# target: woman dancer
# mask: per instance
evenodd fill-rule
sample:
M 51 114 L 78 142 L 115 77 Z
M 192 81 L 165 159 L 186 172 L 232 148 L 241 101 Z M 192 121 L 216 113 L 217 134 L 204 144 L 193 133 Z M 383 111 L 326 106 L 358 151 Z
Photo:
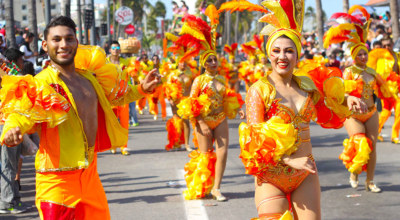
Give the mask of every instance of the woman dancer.
M 310 138 L 309 121 L 317 117 L 316 122 L 326 128 L 338 128 L 343 125 L 344 117 L 350 114 L 348 108 L 340 104 L 345 102 L 343 81 L 337 76 L 341 76 L 341 72 L 319 67 L 308 70 L 302 70 L 296 76 L 293 72 L 300 56 L 301 50 L 300 32 L 302 28 L 302 21 L 304 1 L 282 0 L 278 1 L 266 1 L 262 4 L 272 12 L 267 15 L 272 26 L 267 26 L 269 31 L 262 33 L 269 35 L 267 46 L 267 53 L 271 60 L 272 72 L 251 86 L 246 97 L 247 120 L 249 124 L 241 123 L 239 130 L 241 153 L 241 157 L 246 169 L 246 173 L 255 175 L 255 201 L 260 219 L 291 219 L 291 211 L 296 219 L 321 219 L 320 206 L 320 187 L 316 168 L 312 153 Z M 347 102 L 349 107 L 359 111 L 365 108 L 360 99 L 349 96 Z M 256 9 L 265 13 L 270 12 L 257 5 L 251 5 Z M 275 24 L 271 21 L 280 21 Z
M 205 69 L 205 73 L 199 76 L 194 80 L 191 91 L 190 98 L 183 100 L 178 106 L 178 114 L 183 118 L 190 118 L 195 125 L 195 134 L 198 140 L 199 150 L 194 151 L 188 156 L 192 158 L 185 166 L 185 176 L 188 188 L 184 193 L 186 199 L 195 199 L 204 197 L 211 192 L 213 198 L 219 201 L 224 201 L 227 199 L 221 194 L 220 187 L 223 174 L 226 166 L 229 134 L 228 127 L 227 118 L 235 118 L 238 111 L 243 103 L 240 96 L 233 91 L 228 89 L 225 78 L 218 74 L 218 62 L 215 47 L 216 27 L 218 23 L 218 14 L 214 5 L 211 5 L 207 8 L 205 13 L 211 20 L 212 28 L 205 22 L 199 18 L 189 15 L 184 17 L 184 26 L 181 38 L 182 42 L 189 42 L 189 45 L 193 45 L 193 49 L 186 54 L 201 54 L 200 59 L 200 63 Z M 213 144 L 214 140 L 216 144 L 216 153 L 214 153 Z M 241 117 L 244 118 L 244 112 L 241 110 Z
M 346 120 L 345 126 L 350 138 L 343 142 L 344 148 L 343 152 L 340 156 L 350 173 L 350 184 L 352 188 L 358 188 L 358 175 L 363 171 L 367 171 L 367 178 L 365 184 L 365 190 L 373 192 L 379 192 L 382 190 L 373 183 L 376 160 L 376 145 L 378 133 L 378 113 L 373 98 L 374 87 L 378 87 L 377 95 L 383 99 L 392 97 L 382 77 L 371 68 L 367 67 L 368 55 L 368 50 L 365 45 L 367 35 L 369 27 L 369 14 L 363 7 L 356 5 L 350 8 L 348 14 L 341 13 L 337 13 L 331 16 L 342 23 L 337 23 L 329 29 L 325 36 L 324 46 L 326 47 L 333 42 L 338 44 L 342 41 L 347 41 L 355 64 L 345 69 L 343 78 L 345 79 L 346 90 L 346 94 L 355 96 L 359 98 L 367 104 L 368 112 L 361 114 L 356 113 Z M 350 23 L 347 22 L 343 23 L 343 17 L 349 18 Z

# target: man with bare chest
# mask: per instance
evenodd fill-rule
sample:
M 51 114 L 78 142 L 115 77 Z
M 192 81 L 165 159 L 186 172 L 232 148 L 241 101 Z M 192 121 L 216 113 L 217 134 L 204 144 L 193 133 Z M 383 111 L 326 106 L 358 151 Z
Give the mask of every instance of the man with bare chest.
M 106 197 L 97 172 L 97 153 L 118 146 L 127 141 L 127 130 L 121 127 L 111 108 L 112 105 L 119 105 L 136 100 L 153 91 L 161 79 L 155 70 L 150 71 L 141 84 L 136 86 L 121 87 L 118 78 L 119 74 L 110 74 L 117 69 L 110 68 L 109 75 L 115 78 L 98 77 L 102 73 L 81 68 L 79 61 L 87 57 L 81 56 L 74 61 L 78 48 L 78 43 L 75 31 L 77 26 L 69 17 L 61 16 L 53 19 L 47 26 L 44 33 L 43 49 L 48 53 L 52 63 L 34 78 L 25 77 L 17 78 L 7 77 L 2 79 L 5 86 L 1 92 L 10 96 L 19 84 L 18 80 L 24 81 L 37 91 L 24 91 L 29 98 L 24 101 L 35 100 L 22 106 L 33 106 L 23 109 L 19 108 L 9 112 L 0 141 L 11 148 L 21 142 L 23 134 L 34 129 L 40 134 L 40 147 L 35 159 L 36 177 L 36 203 L 41 219 L 110 219 L 110 215 Z M 81 53 L 92 51 L 94 59 L 104 59 L 103 67 L 111 64 L 105 62 L 105 53 L 96 47 L 82 46 Z M 6 105 L 9 100 L 1 100 Z

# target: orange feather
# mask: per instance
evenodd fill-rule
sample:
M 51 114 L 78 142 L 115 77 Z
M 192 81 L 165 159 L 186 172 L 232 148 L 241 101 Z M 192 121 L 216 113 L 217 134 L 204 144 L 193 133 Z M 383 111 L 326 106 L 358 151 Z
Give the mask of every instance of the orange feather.
M 216 7 L 212 4 L 210 5 L 209 5 L 205 11 L 205 15 L 209 17 L 211 25 L 218 25 L 219 23 L 219 13 L 217 11 Z
M 232 0 L 234 1 L 227 2 L 221 5 L 220 9 L 219 7 L 218 13 L 220 13 L 224 11 L 229 11 L 232 13 L 236 11 L 245 11 L 243 10 L 250 11 L 257 11 L 265 13 L 268 13 L 268 10 L 261 6 L 256 4 L 251 3 L 246 0 Z

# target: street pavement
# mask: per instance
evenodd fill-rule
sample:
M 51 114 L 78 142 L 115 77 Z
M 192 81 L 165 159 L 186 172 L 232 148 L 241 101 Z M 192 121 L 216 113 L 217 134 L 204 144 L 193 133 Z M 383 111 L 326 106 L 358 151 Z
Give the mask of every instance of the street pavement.
M 230 140 L 228 161 L 221 189 L 223 193 L 229 200 L 225 202 L 217 202 L 209 198 L 201 200 L 187 201 L 183 199 L 182 192 L 185 188 L 183 167 L 189 159 L 186 151 L 165 152 L 164 147 L 167 142 L 167 135 L 164 122 L 160 120 L 154 121 L 152 115 L 139 115 L 140 126 L 130 128 L 128 146 L 132 154 L 128 156 L 121 155 L 119 151 L 114 155 L 109 152 L 99 153 L 98 169 L 108 200 L 112 219 L 122 220 L 141 219 L 185 219 L 220 220 L 224 219 L 243 220 L 258 216 L 253 200 L 254 192 L 254 180 L 252 176 L 245 175 L 243 164 L 239 158 L 240 150 L 238 142 L 238 126 L 242 121 L 238 119 L 229 121 Z M 383 192 L 376 194 L 364 191 L 365 172 L 360 175 L 360 184 L 358 189 L 352 189 L 348 184 L 349 174 L 338 158 L 342 148 L 342 140 L 348 136 L 344 128 L 336 130 L 322 128 L 315 124 L 311 125 L 313 152 L 317 164 L 322 193 L 321 203 L 322 209 L 322 219 L 335 220 L 349 219 L 354 220 L 399 219 L 400 209 L 400 145 L 390 144 L 390 130 L 393 123 L 393 117 L 391 117 L 384 128 L 385 142 L 378 143 L 378 159 L 375 180 L 378 186 L 382 188 Z M 22 186 L 22 200 L 26 205 L 34 206 L 35 187 L 34 182 L 34 167 L 33 156 L 24 160 L 21 182 Z M 37 210 L 33 207 L 30 211 L 16 215 L 0 215 L 0 219 L 39 219 Z

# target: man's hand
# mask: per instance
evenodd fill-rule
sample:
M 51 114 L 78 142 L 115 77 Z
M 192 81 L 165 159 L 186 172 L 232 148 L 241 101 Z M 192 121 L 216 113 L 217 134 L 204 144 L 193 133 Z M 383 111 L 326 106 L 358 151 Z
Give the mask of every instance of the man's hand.
M 158 69 L 153 69 L 147 74 L 145 78 L 142 82 L 142 88 L 146 93 L 150 93 L 154 92 L 154 90 L 158 85 L 161 81 L 161 77 L 158 71 Z
M 23 134 L 22 136 L 21 131 L 19 127 L 17 127 L 9 130 L 4 136 L 4 143 L 8 146 L 10 147 L 15 146 L 21 143 L 23 139 Z

